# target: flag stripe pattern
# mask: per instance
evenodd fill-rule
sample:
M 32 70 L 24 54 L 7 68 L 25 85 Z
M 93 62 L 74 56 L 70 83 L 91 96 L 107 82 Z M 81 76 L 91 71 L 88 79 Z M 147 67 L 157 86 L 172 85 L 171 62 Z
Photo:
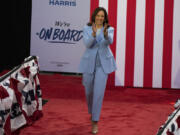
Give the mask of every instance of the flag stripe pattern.
M 173 12 L 174 0 L 165 0 L 164 11 L 164 31 L 163 35 L 164 33 L 163 42 L 163 64 L 162 73 L 163 71 L 162 77 L 163 81 L 162 79 L 162 87 L 165 88 L 170 88 L 171 86 L 171 74 L 172 58 L 172 48 L 173 44 L 172 46 L 173 26 Z
M 136 44 L 135 48 L 134 65 L 135 63 L 134 68 L 134 81 L 133 85 L 136 86 L 142 87 L 143 85 L 143 72 L 140 72 L 144 70 L 144 39 L 145 23 L 145 7 L 146 1 L 142 0 L 137 0 L 136 5 L 136 20 L 135 24 L 136 26 L 135 31 L 136 29 L 135 34 L 135 46 Z
M 153 50 L 154 28 L 154 14 L 155 4 L 154 0 L 146 0 L 145 18 L 145 33 L 144 50 L 144 75 L 143 86 L 146 87 L 151 87 L 152 85 L 152 80 L 153 64 Z
M 127 3 L 127 11 L 126 28 L 126 42 L 125 47 L 126 45 L 125 54 L 125 86 L 131 86 L 133 85 L 134 75 L 134 57 L 135 41 L 135 24 L 136 8 L 136 0 L 128 0 Z
M 156 20 L 154 24 L 154 38 L 153 55 L 153 81 L 152 83 L 153 87 L 160 88 L 162 87 L 162 62 L 163 46 L 163 32 L 164 16 L 164 0 L 155 0 L 155 20 Z
M 115 31 L 116 34 L 117 26 L 117 1 L 119 0 L 109 0 L 108 9 L 109 21 L 110 21 L 112 26 L 114 27 Z M 109 75 L 108 83 L 111 87 L 112 86 L 115 84 L 115 72 L 113 72 L 113 73 Z M 115 33 L 114 37 L 114 41 L 112 45 L 110 47 L 113 53 L 115 58 L 116 58 L 116 52 L 115 54 L 116 50 L 116 37 L 117 39 L 116 35 L 117 36 Z

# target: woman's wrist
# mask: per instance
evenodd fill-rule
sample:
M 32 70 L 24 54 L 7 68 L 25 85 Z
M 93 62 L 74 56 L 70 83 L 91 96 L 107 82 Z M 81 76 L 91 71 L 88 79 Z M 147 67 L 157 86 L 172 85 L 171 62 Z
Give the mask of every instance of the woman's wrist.
M 108 39 L 108 33 L 104 33 L 104 38 L 107 39 Z
M 96 37 L 96 32 L 93 32 L 92 35 L 94 37 Z

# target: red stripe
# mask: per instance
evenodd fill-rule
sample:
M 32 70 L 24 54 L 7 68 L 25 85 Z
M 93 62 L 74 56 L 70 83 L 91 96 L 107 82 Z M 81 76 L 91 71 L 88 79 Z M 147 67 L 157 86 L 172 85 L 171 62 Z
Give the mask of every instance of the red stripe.
M 99 0 L 91 0 L 90 3 L 91 1 L 90 6 L 90 20 L 92 15 L 92 14 L 94 11 L 99 5 Z
M 172 45 L 173 29 L 173 12 L 174 4 L 174 0 L 165 0 L 164 17 L 164 31 L 163 48 L 163 60 L 162 77 L 162 88 L 171 88 L 171 77 L 172 61 Z
M 144 87 L 152 87 L 153 71 L 153 49 L 154 33 L 154 22 L 155 6 L 155 0 L 146 0 L 145 23 L 145 33 L 144 50 L 144 78 L 143 82 Z
M 117 29 L 116 31 L 117 27 L 117 3 L 118 5 L 117 0 L 109 0 L 108 9 L 109 24 L 114 27 L 114 39 L 113 43 L 110 47 L 113 53 L 115 58 L 116 58 L 116 33 Z M 115 72 L 113 72 L 113 73 L 109 75 L 108 84 L 111 86 L 115 86 Z
M 128 0 L 127 3 L 127 12 L 126 29 L 126 48 L 125 52 L 126 50 L 125 59 L 125 86 L 133 86 L 134 76 L 134 62 L 135 46 L 135 24 L 136 8 L 136 0 Z

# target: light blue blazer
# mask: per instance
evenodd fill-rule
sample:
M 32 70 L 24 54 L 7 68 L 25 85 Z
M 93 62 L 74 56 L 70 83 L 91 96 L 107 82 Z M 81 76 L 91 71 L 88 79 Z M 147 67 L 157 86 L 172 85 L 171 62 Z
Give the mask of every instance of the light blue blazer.
M 83 40 L 84 44 L 86 47 L 86 49 L 80 61 L 79 70 L 82 73 L 93 73 L 95 68 L 96 58 L 97 54 L 99 54 L 99 57 L 101 65 L 105 73 L 109 74 L 110 73 L 116 70 L 116 65 L 114 57 L 109 47 L 113 42 L 114 33 L 114 29 L 113 27 L 109 27 L 108 30 L 108 35 L 107 39 L 104 38 L 104 34 L 103 32 L 104 28 L 101 28 L 100 34 L 94 38 L 92 35 L 92 26 L 85 26 L 83 30 Z

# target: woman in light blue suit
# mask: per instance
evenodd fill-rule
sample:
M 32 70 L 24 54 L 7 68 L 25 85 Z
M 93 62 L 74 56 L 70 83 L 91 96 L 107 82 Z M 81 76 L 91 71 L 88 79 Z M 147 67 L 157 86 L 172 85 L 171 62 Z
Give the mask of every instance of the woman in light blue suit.
M 109 47 L 109 45 L 113 43 L 114 29 L 114 28 L 108 25 L 108 16 L 106 10 L 102 7 L 97 7 L 91 17 L 91 22 L 86 25 L 83 30 L 83 38 L 84 44 L 86 47 L 86 49 L 81 59 L 79 69 L 80 67 L 80 72 L 83 73 L 83 84 L 85 88 L 86 97 L 87 101 L 88 109 L 88 113 L 91 114 L 92 128 L 92 133 L 95 133 L 94 134 L 98 132 L 98 123 L 102 106 L 108 75 L 110 73 L 111 73 L 116 70 L 116 66 L 115 62 L 114 57 Z

